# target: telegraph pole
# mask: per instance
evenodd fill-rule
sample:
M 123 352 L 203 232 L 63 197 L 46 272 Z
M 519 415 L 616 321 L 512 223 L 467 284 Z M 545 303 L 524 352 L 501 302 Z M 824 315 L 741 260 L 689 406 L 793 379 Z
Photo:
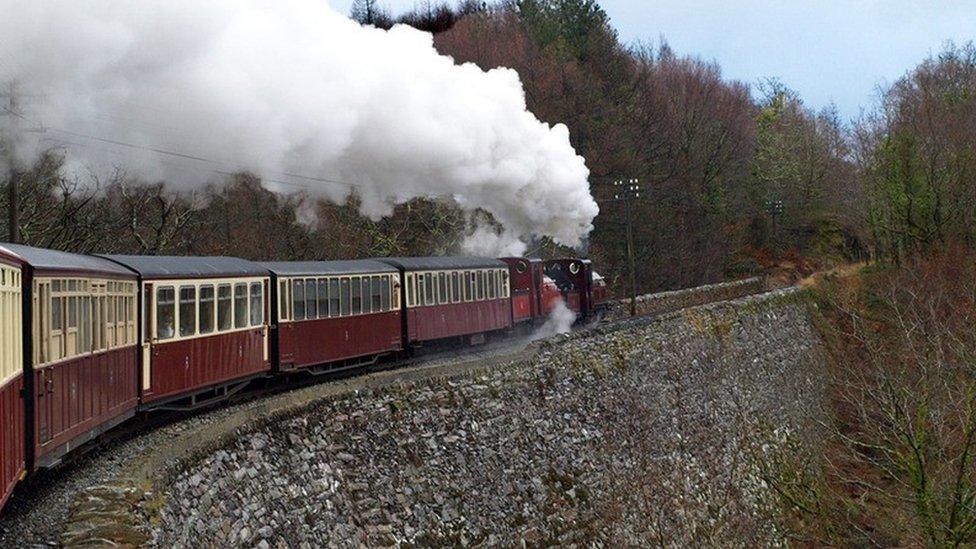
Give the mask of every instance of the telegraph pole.
M 10 129 L 6 145 L 6 153 L 8 165 L 8 182 L 7 186 L 8 194 L 8 238 L 11 243 L 18 243 L 20 239 L 19 234 L 19 212 L 18 175 L 14 150 L 14 145 L 19 136 L 19 118 L 17 96 L 14 82 L 10 81 L 7 87 L 5 113 L 8 119 L 8 125 Z
M 10 243 L 21 243 L 20 229 L 19 187 L 21 175 L 17 168 L 17 160 L 15 149 L 19 144 L 23 146 L 22 140 L 27 133 L 44 133 L 45 129 L 42 124 L 35 123 L 26 117 L 20 110 L 21 106 L 19 99 L 25 97 L 17 89 L 14 81 L 10 81 L 7 86 L 6 92 L 0 92 L 0 99 L 6 99 L 5 104 L 0 103 L 0 116 L 7 116 L 6 135 L 0 135 L 6 138 L 5 156 L 8 163 L 8 202 L 9 206 L 8 235 Z M 21 120 L 31 123 L 25 128 L 21 127 Z
M 640 198 L 640 187 L 638 179 L 634 178 L 633 179 L 613 181 L 615 190 L 614 201 L 622 201 L 625 207 L 626 227 L 626 244 L 628 260 L 630 284 L 630 310 L 631 316 L 636 316 L 636 271 L 633 238 L 633 222 L 631 201 Z

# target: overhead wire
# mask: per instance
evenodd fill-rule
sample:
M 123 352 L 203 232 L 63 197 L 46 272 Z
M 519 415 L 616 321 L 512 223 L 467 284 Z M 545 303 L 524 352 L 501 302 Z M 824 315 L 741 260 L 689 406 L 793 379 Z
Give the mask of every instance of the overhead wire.
M 45 130 L 77 138 L 89 140 L 134 150 L 140 150 L 164 156 L 205 163 L 224 168 L 211 170 L 216 173 L 224 175 L 234 175 L 236 172 L 226 168 L 230 163 L 202 156 L 132 143 L 116 139 L 112 139 L 86 133 L 73 131 L 41 124 L 21 114 L 2 106 L 3 110 L 25 121 L 43 128 Z M 365 188 L 365 185 L 328 178 L 289 172 L 268 172 L 272 177 L 276 175 L 288 178 L 293 178 L 346 187 L 350 189 Z M 310 185 L 270 178 L 264 178 L 270 182 L 293 187 L 308 189 L 315 188 Z M 86 146 L 79 143 L 63 141 L 65 143 L 76 146 Z

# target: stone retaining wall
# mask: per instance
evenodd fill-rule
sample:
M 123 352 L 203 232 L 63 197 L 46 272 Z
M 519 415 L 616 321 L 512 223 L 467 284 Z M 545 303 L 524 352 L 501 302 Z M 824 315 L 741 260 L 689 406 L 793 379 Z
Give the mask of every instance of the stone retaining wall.
M 636 298 L 637 315 L 652 315 L 720 301 L 725 301 L 763 292 L 767 290 L 767 285 L 764 277 L 756 277 L 742 280 L 715 284 L 680 290 L 641 295 Z M 620 299 L 611 302 L 610 313 L 610 319 L 624 318 L 630 315 L 630 299 Z

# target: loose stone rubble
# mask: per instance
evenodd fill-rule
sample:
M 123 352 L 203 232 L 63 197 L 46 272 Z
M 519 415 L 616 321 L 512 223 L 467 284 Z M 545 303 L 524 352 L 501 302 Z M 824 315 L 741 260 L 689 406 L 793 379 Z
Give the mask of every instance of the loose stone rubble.
M 151 544 L 161 547 L 330 547 L 402 545 L 593 545 L 746 546 L 786 544 L 776 520 L 775 498 L 760 476 L 759 463 L 788 439 L 816 445 L 815 420 L 822 400 L 823 356 L 805 305 L 788 290 L 552 339 L 530 360 L 452 378 L 357 392 L 327 400 L 295 416 L 257 425 L 232 443 L 192 463 L 176 475 L 159 510 L 149 516 Z

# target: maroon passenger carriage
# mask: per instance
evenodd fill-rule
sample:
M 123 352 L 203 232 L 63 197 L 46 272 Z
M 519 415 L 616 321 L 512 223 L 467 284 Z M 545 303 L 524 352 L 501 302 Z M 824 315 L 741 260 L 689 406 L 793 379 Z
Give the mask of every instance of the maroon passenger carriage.
M 23 376 L 22 343 L 23 345 L 21 280 L 22 274 L 22 259 L 0 246 L 0 507 L 1 509 L 26 469 L 24 403 L 22 398 Z
M 244 387 L 251 379 L 270 373 L 269 338 L 268 330 L 270 273 L 259 265 L 242 259 L 225 257 L 111 256 L 104 256 L 136 273 L 139 278 L 142 316 L 140 324 L 140 371 L 141 409 L 190 409 L 226 397 Z
M 426 257 L 422 258 L 387 258 L 379 260 L 400 269 L 404 287 L 405 346 L 421 346 L 426 343 L 453 338 L 460 338 L 472 344 L 484 342 L 488 334 L 512 329 L 512 308 L 510 298 L 510 274 L 507 264 L 496 259 L 461 257 Z
M 272 343 L 278 371 L 303 370 L 322 372 L 370 364 L 380 357 L 403 350 L 399 271 L 390 265 L 373 259 L 348 261 L 292 262 L 263 263 L 272 274 L 275 307 L 273 322 Z
M 0 248 L 20 261 L 23 269 L 21 291 L 30 298 L 23 301 L 22 318 L 29 327 L 23 338 L 26 408 L 27 468 L 48 467 L 58 463 L 66 453 L 134 415 L 138 399 L 136 329 L 136 276 L 115 263 L 99 258 L 4 243 Z

